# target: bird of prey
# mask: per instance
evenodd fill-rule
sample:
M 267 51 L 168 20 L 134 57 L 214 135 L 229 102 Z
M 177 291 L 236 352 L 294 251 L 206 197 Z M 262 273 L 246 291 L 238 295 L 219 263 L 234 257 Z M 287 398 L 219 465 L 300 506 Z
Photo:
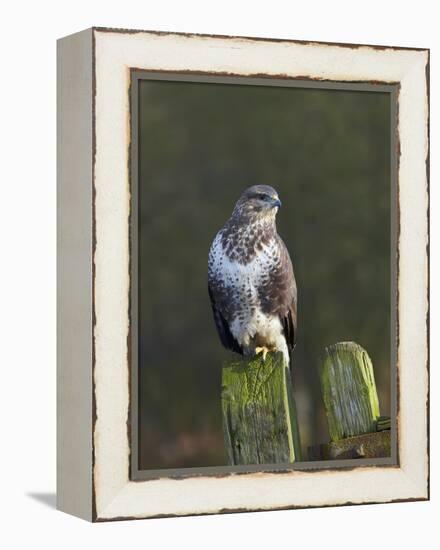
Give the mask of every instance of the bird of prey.
M 210 248 L 208 264 L 208 288 L 215 322 L 219 336 L 224 347 L 245 356 L 250 357 L 262 353 L 264 360 L 269 351 L 281 351 L 286 364 L 289 365 L 291 352 L 295 346 L 297 327 L 297 289 L 291 261 L 287 248 L 277 232 L 275 218 L 281 203 L 277 193 L 272 187 L 264 185 L 255 185 L 245 190 L 237 202 L 230 218 L 216 236 Z

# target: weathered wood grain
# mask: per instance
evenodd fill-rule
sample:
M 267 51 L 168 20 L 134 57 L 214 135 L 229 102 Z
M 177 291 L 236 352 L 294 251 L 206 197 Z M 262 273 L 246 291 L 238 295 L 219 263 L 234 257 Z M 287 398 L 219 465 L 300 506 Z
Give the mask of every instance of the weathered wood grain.
M 376 431 L 376 422 L 380 415 L 378 398 L 376 388 L 372 363 L 366 351 L 360 346 L 352 342 L 333 344 L 326 348 L 324 359 L 321 366 L 321 385 L 331 441 L 337 441 L 346 438 Z
M 300 441 L 289 369 L 285 366 L 282 354 L 268 354 L 265 360 L 261 357 L 225 364 L 222 373 L 222 407 L 224 436 L 230 465 L 292 463 L 300 459 Z
M 326 444 L 315 445 L 308 448 L 309 460 L 326 460 L 345 459 L 368 458 L 383 458 L 391 456 L 391 434 L 390 430 L 386 430 L 373 433 L 365 434 L 340 440 Z

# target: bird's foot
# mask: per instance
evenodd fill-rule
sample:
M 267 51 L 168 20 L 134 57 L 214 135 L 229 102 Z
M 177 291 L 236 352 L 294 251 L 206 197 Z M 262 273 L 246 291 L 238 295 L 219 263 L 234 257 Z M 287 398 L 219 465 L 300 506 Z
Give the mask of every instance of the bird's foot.
M 266 347 L 267 346 L 264 346 L 260 347 L 256 347 L 255 350 L 256 355 L 258 355 L 261 353 L 263 357 L 263 361 L 267 360 L 266 359 L 267 354 L 272 350 Z

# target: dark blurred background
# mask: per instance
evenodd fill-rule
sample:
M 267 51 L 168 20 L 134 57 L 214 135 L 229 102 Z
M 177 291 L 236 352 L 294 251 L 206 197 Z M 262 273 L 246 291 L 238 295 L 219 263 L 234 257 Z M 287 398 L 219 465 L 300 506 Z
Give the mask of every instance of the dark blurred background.
M 318 359 L 325 346 L 340 341 L 354 340 L 368 351 L 374 366 L 382 414 L 390 413 L 390 94 L 377 92 L 339 91 L 278 87 L 151 81 L 140 82 L 139 97 L 139 469 L 195 467 L 227 464 L 222 432 L 220 399 L 222 363 L 230 356 L 221 346 L 213 321 L 207 291 L 207 256 L 212 239 L 231 214 L 236 199 L 247 186 L 265 183 L 278 189 L 283 205 L 277 217 L 278 230 L 290 250 L 298 287 L 298 343 L 293 356 L 293 379 L 303 447 L 328 440 L 318 375 Z

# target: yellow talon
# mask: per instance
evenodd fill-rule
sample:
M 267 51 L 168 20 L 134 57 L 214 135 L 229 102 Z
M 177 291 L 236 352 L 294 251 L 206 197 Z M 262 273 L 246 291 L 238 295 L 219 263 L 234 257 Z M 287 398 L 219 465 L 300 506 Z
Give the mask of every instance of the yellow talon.
M 255 349 L 256 355 L 262 353 L 263 357 L 263 361 L 267 360 L 266 359 L 267 353 L 269 353 L 270 350 L 266 347 L 264 346 L 262 347 L 256 347 Z

